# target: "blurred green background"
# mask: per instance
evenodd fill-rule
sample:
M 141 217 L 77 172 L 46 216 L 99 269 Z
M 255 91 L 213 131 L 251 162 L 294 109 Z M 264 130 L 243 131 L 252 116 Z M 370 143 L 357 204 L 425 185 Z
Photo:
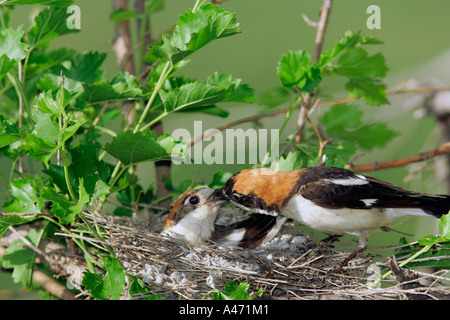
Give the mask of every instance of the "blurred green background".
M 361 0 L 334 0 L 322 50 L 326 50 L 348 30 L 357 31 L 374 36 L 385 43 L 368 48 L 373 52 L 382 52 L 386 58 L 389 71 L 385 81 L 389 89 L 405 80 L 414 79 L 426 85 L 450 85 L 450 43 L 448 35 L 450 30 L 450 2 L 445 0 L 424 1 L 420 0 L 373 1 Z M 317 20 L 322 1 L 290 0 L 273 1 L 251 0 L 226 0 L 220 5 L 229 12 L 236 12 L 242 30 L 241 34 L 212 43 L 190 57 L 190 63 L 179 72 L 187 77 L 205 80 L 212 72 L 229 73 L 241 79 L 255 89 L 256 95 L 280 85 L 276 71 L 277 63 L 286 51 L 301 49 L 313 52 L 315 31 L 303 21 L 302 14 L 306 14 L 313 21 Z M 414 110 L 408 107 L 414 94 L 389 96 L 390 105 L 379 107 L 370 107 L 358 102 L 365 112 L 366 119 L 381 120 L 386 122 L 400 134 L 385 148 L 361 155 L 357 163 L 388 160 L 403 157 L 434 148 L 442 143 L 435 120 L 430 116 L 420 118 L 414 117 Z M 114 34 L 114 25 L 109 19 L 112 9 L 111 0 L 76 0 L 75 4 L 81 8 L 81 32 L 65 36 L 52 42 L 52 48 L 67 47 L 81 51 L 96 51 L 108 53 L 108 57 L 104 64 L 107 75 L 111 78 L 119 70 L 111 44 Z M 441 178 L 434 176 L 433 163 L 428 169 L 417 172 L 412 179 L 405 181 L 414 166 L 373 172 L 368 174 L 418 191 L 433 193 L 449 193 Z M 176 114 L 163 121 L 164 130 L 170 133 L 177 128 L 192 130 L 194 120 L 203 120 L 203 129 L 212 128 L 254 114 L 261 109 L 255 105 L 228 105 L 220 106 L 230 111 L 230 116 L 225 119 L 206 115 Z M 167 0 L 165 10 L 154 14 L 151 21 L 152 36 L 156 39 L 171 28 L 181 14 L 194 5 L 194 0 Z M 212 174 L 218 170 L 236 172 L 239 165 L 181 165 L 172 167 L 173 184 L 188 178 L 211 180 Z M 435 220 L 423 218 L 411 218 L 401 221 L 395 228 L 418 236 L 437 231 Z M 24 29 L 28 30 L 40 5 L 17 6 L 13 19 L 14 27 L 24 23 Z M 381 30 L 369 30 L 366 26 L 366 21 L 370 15 L 366 13 L 367 7 L 374 4 L 381 8 Z M 392 233 L 376 233 L 370 240 L 370 246 L 397 243 L 400 235 Z M 336 79 L 324 82 L 326 92 L 332 97 L 344 97 L 343 83 Z M 146 186 L 152 182 L 153 167 L 150 163 L 138 166 L 138 174 Z M 267 128 L 277 128 L 281 125 L 284 115 L 260 121 Z M 285 131 L 288 135 L 295 130 L 297 116 L 294 115 Z M 0 291 L 11 285 L 0 276 Z M 406 237 L 410 241 L 416 238 Z

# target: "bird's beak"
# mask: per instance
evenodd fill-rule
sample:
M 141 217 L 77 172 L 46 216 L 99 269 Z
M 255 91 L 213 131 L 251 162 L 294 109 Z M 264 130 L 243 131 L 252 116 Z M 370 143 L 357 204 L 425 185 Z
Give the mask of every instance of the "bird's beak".
M 214 191 L 206 201 L 207 203 L 211 203 L 213 202 L 217 204 L 220 204 L 226 201 L 227 199 L 223 193 L 222 187 L 217 189 L 214 190 Z

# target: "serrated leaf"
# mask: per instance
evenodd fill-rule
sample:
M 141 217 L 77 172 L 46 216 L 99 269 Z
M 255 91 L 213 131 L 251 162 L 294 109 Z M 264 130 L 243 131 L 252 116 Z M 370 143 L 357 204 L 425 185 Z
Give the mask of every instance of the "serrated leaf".
M 351 48 L 346 51 L 339 59 L 335 68 L 336 71 L 344 74 L 349 77 L 363 77 L 378 78 L 383 77 L 387 74 L 388 69 L 385 63 L 385 59 L 383 55 L 379 53 L 369 57 L 367 51 L 361 48 Z
M 95 83 L 101 80 L 101 76 L 104 74 L 100 67 L 106 59 L 107 55 L 106 53 L 92 52 L 87 52 L 82 54 L 80 53 L 75 55 L 71 60 L 71 66 L 68 70 L 62 66 L 55 68 L 53 72 L 58 76 L 62 72 L 65 77 L 74 80 L 89 84 Z
M 83 139 L 83 141 L 78 145 L 70 150 L 72 160 L 71 169 L 75 175 L 77 180 L 81 178 L 84 182 L 84 186 L 88 194 L 94 194 L 97 181 L 106 181 L 110 174 L 110 170 L 104 161 L 99 161 L 98 157 L 101 147 L 100 143 Z
M 90 292 L 95 299 L 101 299 L 106 300 L 111 299 L 118 300 L 125 286 L 125 274 L 121 263 L 116 258 L 109 256 L 103 256 L 103 261 L 106 275 L 93 273 L 86 271 L 82 283 L 86 290 Z
M 29 42 L 32 47 L 37 47 L 38 45 L 42 45 L 46 46 L 53 38 L 69 33 L 74 32 L 78 32 L 78 29 L 69 29 L 67 26 L 67 20 L 70 16 L 66 7 L 59 7 L 55 6 L 43 10 L 36 16 L 35 21 L 35 25 L 29 30 L 27 34 Z
M 208 106 L 221 101 L 225 98 L 226 92 L 215 87 L 202 82 L 193 82 L 191 83 L 185 84 L 168 92 L 161 90 L 159 94 L 165 110 L 167 112 L 179 111 L 195 107 Z
M 183 59 L 187 56 L 203 47 L 214 40 L 234 35 L 240 32 L 238 23 L 236 23 L 236 17 L 234 13 L 227 12 L 215 5 L 208 4 L 201 7 L 195 13 L 190 10 L 180 17 L 175 27 L 172 36 L 164 35 L 161 42 L 154 45 L 152 48 L 156 53 L 170 61 L 174 64 Z
M 30 288 L 36 253 L 23 247 L 23 243 L 21 239 L 18 239 L 10 244 L 3 255 L 0 257 L 0 261 L 3 267 L 4 268 L 9 269 L 13 268 L 12 277 L 15 283 L 21 283 L 24 287 Z M 26 237 L 35 247 L 38 247 L 41 238 L 43 234 L 44 228 L 42 228 L 39 232 L 31 228 Z
M 65 194 L 69 194 L 67 187 L 64 171 L 64 167 L 59 165 L 54 164 L 50 164 L 48 168 L 43 170 L 43 172 L 49 176 L 54 184 Z M 78 188 L 78 181 L 75 173 L 72 167 L 70 166 L 69 165 L 68 172 L 69 178 L 71 185 L 72 189 L 75 190 Z
M 355 47 L 360 41 L 360 32 L 354 33 L 351 31 L 347 31 L 344 36 L 339 39 L 335 44 L 332 49 L 323 52 L 320 57 L 316 65 L 322 67 L 338 56 L 340 54 L 346 49 Z
M 208 84 L 218 88 L 218 89 L 227 91 L 226 92 L 223 102 L 229 102 L 233 101 L 236 102 L 245 102 L 250 103 L 254 102 L 254 90 L 247 85 L 248 84 L 243 84 L 241 79 L 235 78 L 229 74 L 219 74 L 218 72 L 214 72 L 213 74 L 209 76 L 206 82 Z
M 357 142 L 363 149 L 371 150 L 376 147 L 383 147 L 398 134 L 395 131 L 391 129 L 383 122 L 375 122 L 368 124 L 364 124 L 362 120 L 363 112 L 355 105 L 334 105 L 326 112 L 325 112 L 321 118 L 322 123 L 328 135 L 334 137 L 346 139 Z
M 30 134 L 25 137 L 24 142 L 20 149 L 25 151 L 33 158 L 42 162 L 48 163 L 48 162 L 57 149 L 57 146 L 48 142 L 42 138 L 39 137 L 33 134 Z
M 44 203 L 42 198 L 38 196 L 36 191 L 33 185 L 26 179 L 15 179 L 10 185 L 10 192 L 13 198 L 13 200 L 7 203 L 3 206 L 3 210 L 7 212 L 24 213 L 40 213 Z
M 3 59 L 1 65 L 6 67 L 10 66 L 13 60 L 18 61 L 23 60 L 26 56 L 26 44 L 21 41 L 24 35 L 24 32 L 21 25 L 16 29 L 2 29 L 0 32 L 0 57 L 6 55 L 8 60 Z M 2 73 L 6 72 L 2 70 Z
M 225 287 L 223 291 L 219 291 L 218 294 L 213 294 L 213 300 L 252 300 L 252 299 L 249 292 L 248 293 L 249 285 L 247 282 L 244 282 L 237 284 L 233 282 L 229 282 L 225 284 Z
M 313 89 L 318 86 L 321 80 L 320 71 L 318 67 L 311 66 L 311 57 L 309 53 L 303 50 L 294 51 L 290 50 L 284 55 L 282 57 L 278 65 L 277 71 L 282 84 L 286 87 L 289 88 L 296 86 L 302 91 L 312 92 Z
M 51 212 L 58 218 L 60 223 L 65 224 L 70 224 L 74 222 L 77 215 L 81 213 L 84 206 L 86 204 L 89 202 L 89 195 L 84 188 L 84 184 L 82 179 L 79 180 L 78 194 L 78 198 L 77 203 L 72 203 L 67 196 L 61 194 L 52 188 L 47 187 L 42 190 L 42 195 L 46 200 L 51 202 Z
M 121 161 L 125 165 L 129 165 L 145 161 L 170 160 L 172 150 L 178 143 L 168 135 L 158 138 L 156 137 L 155 133 L 150 130 L 145 130 L 134 133 L 130 130 L 124 132 L 122 131 L 118 133 L 116 137 L 114 137 L 111 143 L 107 143 L 103 149 Z
M 389 104 L 389 100 L 386 97 L 386 85 L 378 80 L 373 80 L 369 78 L 361 77 L 351 77 L 345 87 L 349 95 L 357 99 L 364 97 L 366 103 L 373 106 L 378 106 L 386 104 Z
M 290 152 L 285 156 L 281 156 L 277 162 L 274 168 L 274 170 L 279 171 L 290 171 L 295 170 L 301 168 L 305 166 L 305 156 L 299 151 L 295 151 L 297 152 Z
M 111 81 L 101 81 L 93 83 L 94 84 L 83 83 L 84 93 L 80 96 L 79 100 L 82 100 L 86 104 L 93 104 L 102 103 L 110 101 L 115 101 L 131 99 L 141 97 L 143 97 L 145 92 L 141 86 L 136 81 L 134 76 L 126 72 L 117 74 Z

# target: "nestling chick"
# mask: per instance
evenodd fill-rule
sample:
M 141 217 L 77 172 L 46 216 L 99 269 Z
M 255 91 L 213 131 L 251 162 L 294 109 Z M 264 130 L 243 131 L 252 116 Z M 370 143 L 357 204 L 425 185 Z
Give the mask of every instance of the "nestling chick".
M 279 172 L 264 168 L 242 170 L 233 176 L 224 184 L 223 191 L 224 197 L 230 200 L 238 206 L 250 211 L 273 216 L 284 215 L 316 230 L 332 235 L 356 235 L 359 239 L 359 247 L 341 263 L 341 267 L 345 265 L 358 254 L 366 249 L 368 242 L 367 233 L 372 230 L 386 225 L 403 216 L 414 215 L 439 218 L 450 211 L 450 195 L 433 195 L 410 191 L 380 180 L 343 169 L 331 167 L 311 167 L 285 172 Z
M 210 239 L 211 235 L 214 230 L 214 225 L 218 212 L 218 205 L 225 201 L 215 198 L 215 190 L 210 188 L 201 188 L 183 194 L 175 203 L 165 222 L 162 234 L 166 235 L 177 236 L 185 239 L 187 242 L 195 245 L 201 243 L 203 239 Z
M 220 244 L 228 246 L 239 246 L 244 248 L 253 249 L 273 239 L 280 229 L 286 218 L 282 217 L 275 217 L 259 214 L 254 215 L 245 220 L 226 226 L 214 224 L 218 214 L 218 206 L 226 200 L 221 200 L 222 189 L 217 189 L 203 188 L 185 193 L 176 201 L 164 225 L 162 234 L 167 235 L 180 237 L 194 245 L 201 243 L 203 240 L 208 239 Z

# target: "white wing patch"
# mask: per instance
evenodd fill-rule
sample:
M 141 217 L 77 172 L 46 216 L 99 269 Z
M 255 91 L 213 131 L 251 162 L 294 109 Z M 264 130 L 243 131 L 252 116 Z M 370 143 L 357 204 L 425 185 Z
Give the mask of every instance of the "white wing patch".
M 379 200 L 377 199 L 362 199 L 360 200 L 364 202 L 366 206 L 370 206 L 374 204 Z
M 324 179 L 325 181 L 330 182 L 336 184 L 347 186 L 358 185 L 362 185 L 370 183 L 362 176 L 358 175 L 356 176 L 359 178 L 335 179 Z

